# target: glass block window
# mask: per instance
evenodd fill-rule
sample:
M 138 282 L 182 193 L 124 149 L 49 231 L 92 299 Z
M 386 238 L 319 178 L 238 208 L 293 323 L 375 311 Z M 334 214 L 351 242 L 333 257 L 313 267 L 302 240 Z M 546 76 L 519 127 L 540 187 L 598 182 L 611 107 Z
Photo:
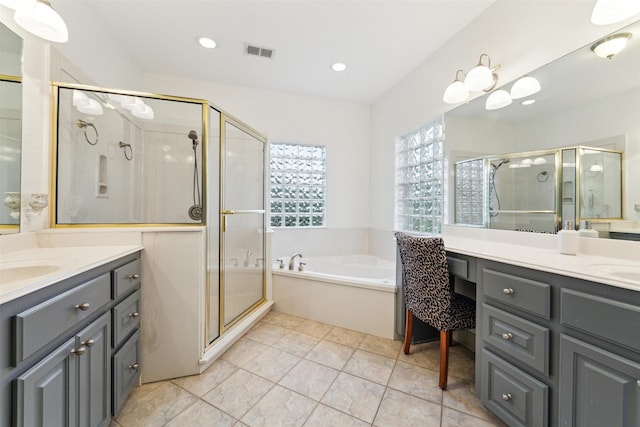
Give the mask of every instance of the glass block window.
M 461 161 L 454 163 L 455 189 L 455 222 L 458 224 L 483 226 L 484 222 L 484 160 L 480 158 Z
M 326 223 L 326 147 L 307 145 L 283 143 L 271 143 L 270 183 L 270 223 L 272 227 L 324 227 Z
M 395 206 L 395 229 L 399 231 L 409 231 L 434 234 L 440 234 L 442 226 L 443 198 L 443 135 L 442 118 L 435 121 L 396 139 L 396 150 L 395 155 L 396 165 Z

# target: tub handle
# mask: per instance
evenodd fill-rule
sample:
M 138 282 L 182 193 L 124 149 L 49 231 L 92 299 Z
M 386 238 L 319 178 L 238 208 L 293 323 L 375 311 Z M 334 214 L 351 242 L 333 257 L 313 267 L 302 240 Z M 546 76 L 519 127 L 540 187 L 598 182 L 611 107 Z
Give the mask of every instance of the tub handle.
M 284 261 L 283 259 L 277 259 L 278 265 L 280 269 L 284 269 L 285 266 Z
M 307 264 L 303 262 L 299 262 L 298 270 L 299 272 L 303 272 L 304 270 L 304 266 Z

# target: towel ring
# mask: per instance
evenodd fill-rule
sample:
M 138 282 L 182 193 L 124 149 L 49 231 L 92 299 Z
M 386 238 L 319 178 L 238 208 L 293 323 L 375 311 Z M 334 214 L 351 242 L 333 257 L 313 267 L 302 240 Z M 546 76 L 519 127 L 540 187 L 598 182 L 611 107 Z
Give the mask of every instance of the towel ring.
M 539 173 L 538 174 L 536 178 L 538 182 L 546 182 L 548 179 L 548 175 L 547 171 L 543 171 Z
M 130 162 L 133 158 L 133 151 L 131 145 L 120 141 L 119 143 L 119 147 L 123 149 L 125 158 Z
M 91 145 L 95 145 L 98 143 L 99 139 L 99 135 L 97 130 L 94 124 L 78 119 L 76 123 L 77 126 L 84 131 L 85 140 Z M 87 128 L 90 128 L 88 127 L 92 128 L 95 134 L 95 141 L 91 141 L 87 133 Z

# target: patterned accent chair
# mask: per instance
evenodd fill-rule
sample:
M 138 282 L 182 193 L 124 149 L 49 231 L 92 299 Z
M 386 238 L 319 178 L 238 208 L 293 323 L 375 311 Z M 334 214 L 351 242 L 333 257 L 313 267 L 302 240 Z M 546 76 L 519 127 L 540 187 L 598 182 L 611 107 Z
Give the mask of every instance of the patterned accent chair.
M 412 337 L 413 316 L 434 327 L 440 332 L 440 371 L 439 386 L 445 391 L 447 384 L 449 347 L 452 339 L 452 331 L 470 329 L 475 327 L 475 303 L 472 299 L 454 292 L 453 287 L 450 283 L 444 243 L 441 238 L 414 236 L 398 232 L 395 234 L 402 264 L 402 276 L 406 307 L 405 330 L 405 337 L 403 347 L 404 353 L 408 355 Z

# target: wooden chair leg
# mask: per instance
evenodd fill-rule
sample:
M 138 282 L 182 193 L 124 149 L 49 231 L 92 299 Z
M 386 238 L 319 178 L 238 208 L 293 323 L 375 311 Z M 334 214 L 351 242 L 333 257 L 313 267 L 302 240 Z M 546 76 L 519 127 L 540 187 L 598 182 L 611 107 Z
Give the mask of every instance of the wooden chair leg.
M 440 331 L 440 367 L 439 386 L 442 390 L 446 390 L 447 384 L 448 371 L 449 347 L 451 342 L 452 332 L 450 331 Z
M 403 346 L 403 350 L 405 354 L 409 354 L 412 335 L 413 317 L 411 311 L 407 308 L 405 319 L 405 334 Z

